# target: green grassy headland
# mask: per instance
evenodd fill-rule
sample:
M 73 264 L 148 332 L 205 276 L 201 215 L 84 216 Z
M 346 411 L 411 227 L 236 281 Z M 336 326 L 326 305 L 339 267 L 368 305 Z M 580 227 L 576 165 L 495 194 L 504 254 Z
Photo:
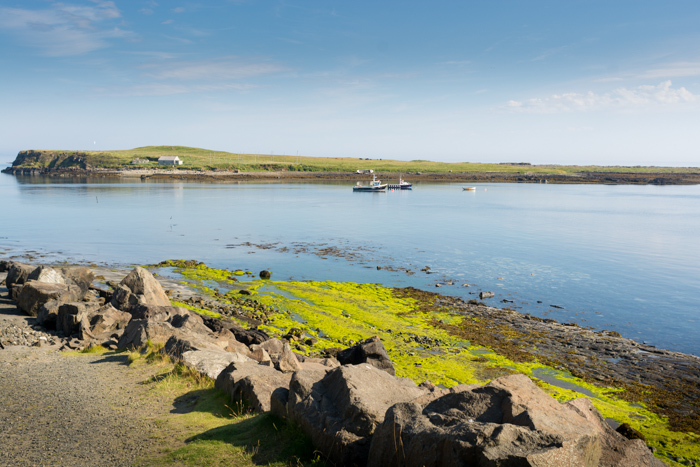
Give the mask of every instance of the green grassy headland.
M 124 167 L 135 168 L 168 168 L 157 164 L 159 156 L 177 156 L 183 161 L 183 165 L 171 167 L 175 170 L 265 171 L 352 172 L 371 169 L 377 172 L 430 173 L 484 173 L 525 174 L 530 173 L 563 175 L 586 172 L 645 173 L 697 173 L 699 168 L 594 166 L 532 165 L 525 163 L 514 163 L 492 164 L 473 162 L 460 162 L 448 163 L 425 160 L 402 161 L 363 156 L 355 158 L 345 157 L 308 157 L 292 155 L 252 154 L 234 153 L 179 146 L 148 146 L 128 150 L 98 151 L 33 150 L 19 152 L 15 167 L 66 169 L 70 168 L 113 169 Z M 134 159 L 148 160 L 148 163 L 130 164 Z
M 157 266 L 171 268 L 180 274 L 188 285 L 221 303 L 235 304 L 260 323 L 259 327 L 273 336 L 290 338 L 296 351 L 313 356 L 320 356 L 335 348 L 343 348 L 375 335 L 380 337 L 394 363 L 397 375 L 410 378 L 417 383 L 427 380 L 448 387 L 464 383 L 483 384 L 497 377 L 517 372 L 528 375 L 547 392 L 562 402 L 584 396 L 590 399 L 604 417 L 628 424 L 643 433 L 648 444 L 655 448 L 658 456 L 671 465 L 700 465 L 700 433 L 675 429 L 661 409 L 629 396 L 630 388 L 612 387 L 594 384 L 548 362 L 539 361 L 535 356 L 523 358 L 526 351 L 518 352 L 504 351 L 504 347 L 479 345 L 469 340 L 470 320 L 443 308 L 422 302 L 419 295 L 371 284 L 262 280 L 254 279 L 248 274 L 235 276 L 234 271 L 210 268 L 199 262 L 168 261 Z M 190 304 L 173 302 L 204 314 L 217 314 Z M 241 288 L 247 290 L 251 295 L 240 295 Z M 246 327 L 250 321 L 240 320 Z

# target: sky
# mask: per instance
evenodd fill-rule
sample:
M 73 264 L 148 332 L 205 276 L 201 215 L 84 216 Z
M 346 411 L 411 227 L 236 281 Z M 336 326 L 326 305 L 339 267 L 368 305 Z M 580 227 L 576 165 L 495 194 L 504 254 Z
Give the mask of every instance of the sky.
M 31 149 L 78 150 L 112 150 L 154 145 L 180 145 L 232 152 L 334 157 L 358 157 L 455 162 L 529 162 L 538 164 L 700 166 L 700 1 L 619 0 L 591 1 L 497 0 L 483 1 L 249 0 L 187 1 L 169 0 L 0 0 L 0 162 L 10 162 L 19 150 Z

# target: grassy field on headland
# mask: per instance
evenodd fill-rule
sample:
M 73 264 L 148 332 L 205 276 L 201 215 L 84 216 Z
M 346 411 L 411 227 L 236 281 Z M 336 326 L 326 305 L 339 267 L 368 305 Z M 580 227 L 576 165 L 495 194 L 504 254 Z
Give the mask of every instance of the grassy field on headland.
M 227 171 L 233 170 L 248 171 L 330 172 L 352 172 L 371 169 L 377 172 L 426 173 L 447 173 L 451 172 L 525 174 L 531 173 L 546 174 L 570 174 L 588 172 L 642 173 L 700 173 L 700 168 L 652 167 L 534 165 L 524 162 L 501 163 L 457 162 L 448 163 L 425 160 L 404 161 L 362 157 L 308 157 L 293 155 L 255 154 L 242 154 L 179 146 L 148 146 L 127 150 L 103 151 L 30 150 L 19 153 L 12 167 L 58 169 L 114 169 L 126 167 L 154 169 L 163 167 L 156 162 L 160 156 L 178 156 L 184 164 L 175 168 L 183 170 Z M 148 162 L 132 164 L 135 159 Z

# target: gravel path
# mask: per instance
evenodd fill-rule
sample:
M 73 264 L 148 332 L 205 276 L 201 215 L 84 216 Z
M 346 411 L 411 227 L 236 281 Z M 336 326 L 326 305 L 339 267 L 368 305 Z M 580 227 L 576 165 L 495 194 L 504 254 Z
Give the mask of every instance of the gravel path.
M 149 394 L 147 385 L 142 384 L 148 377 L 147 370 L 127 367 L 125 354 L 113 355 L 67 354 L 56 351 L 56 346 L 33 347 L 23 346 L 6 346 L 0 353 L 0 466 L 130 466 L 137 459 L 157 450 L 160 443 L 155 420 L 168 414 L 173 407 Z M 31 332 L 30 319 L 17 313 L 7 302 L 0 301 L 0 329 L 19 328 Z

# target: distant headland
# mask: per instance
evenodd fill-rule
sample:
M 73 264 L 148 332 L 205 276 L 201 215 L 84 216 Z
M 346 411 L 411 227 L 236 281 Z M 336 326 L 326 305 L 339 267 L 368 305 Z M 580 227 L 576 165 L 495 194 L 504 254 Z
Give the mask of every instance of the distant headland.
M 17 175 L 59 175 L 137 176 L 142 178 L 215 181 L 283 179 L 298 180 L 356 180 L 371 170 L 379 176 L 389 180 L 402 174 L 411 177 L 411 181 L 546 183 L 591 184 L 700 184 L 700 167 L 594 166 L 536 165 L 525 162 L 485 163 L 471 162 L 437 162 L 426 160 L 404 161 L 363 157 L 309 157 L 294 155 L 252 154 L 234 153 L 179 146 L 148 146 L 128 150 L 106 151 L 27 150 L 19 152 L 14 162 L 2 172 Z

